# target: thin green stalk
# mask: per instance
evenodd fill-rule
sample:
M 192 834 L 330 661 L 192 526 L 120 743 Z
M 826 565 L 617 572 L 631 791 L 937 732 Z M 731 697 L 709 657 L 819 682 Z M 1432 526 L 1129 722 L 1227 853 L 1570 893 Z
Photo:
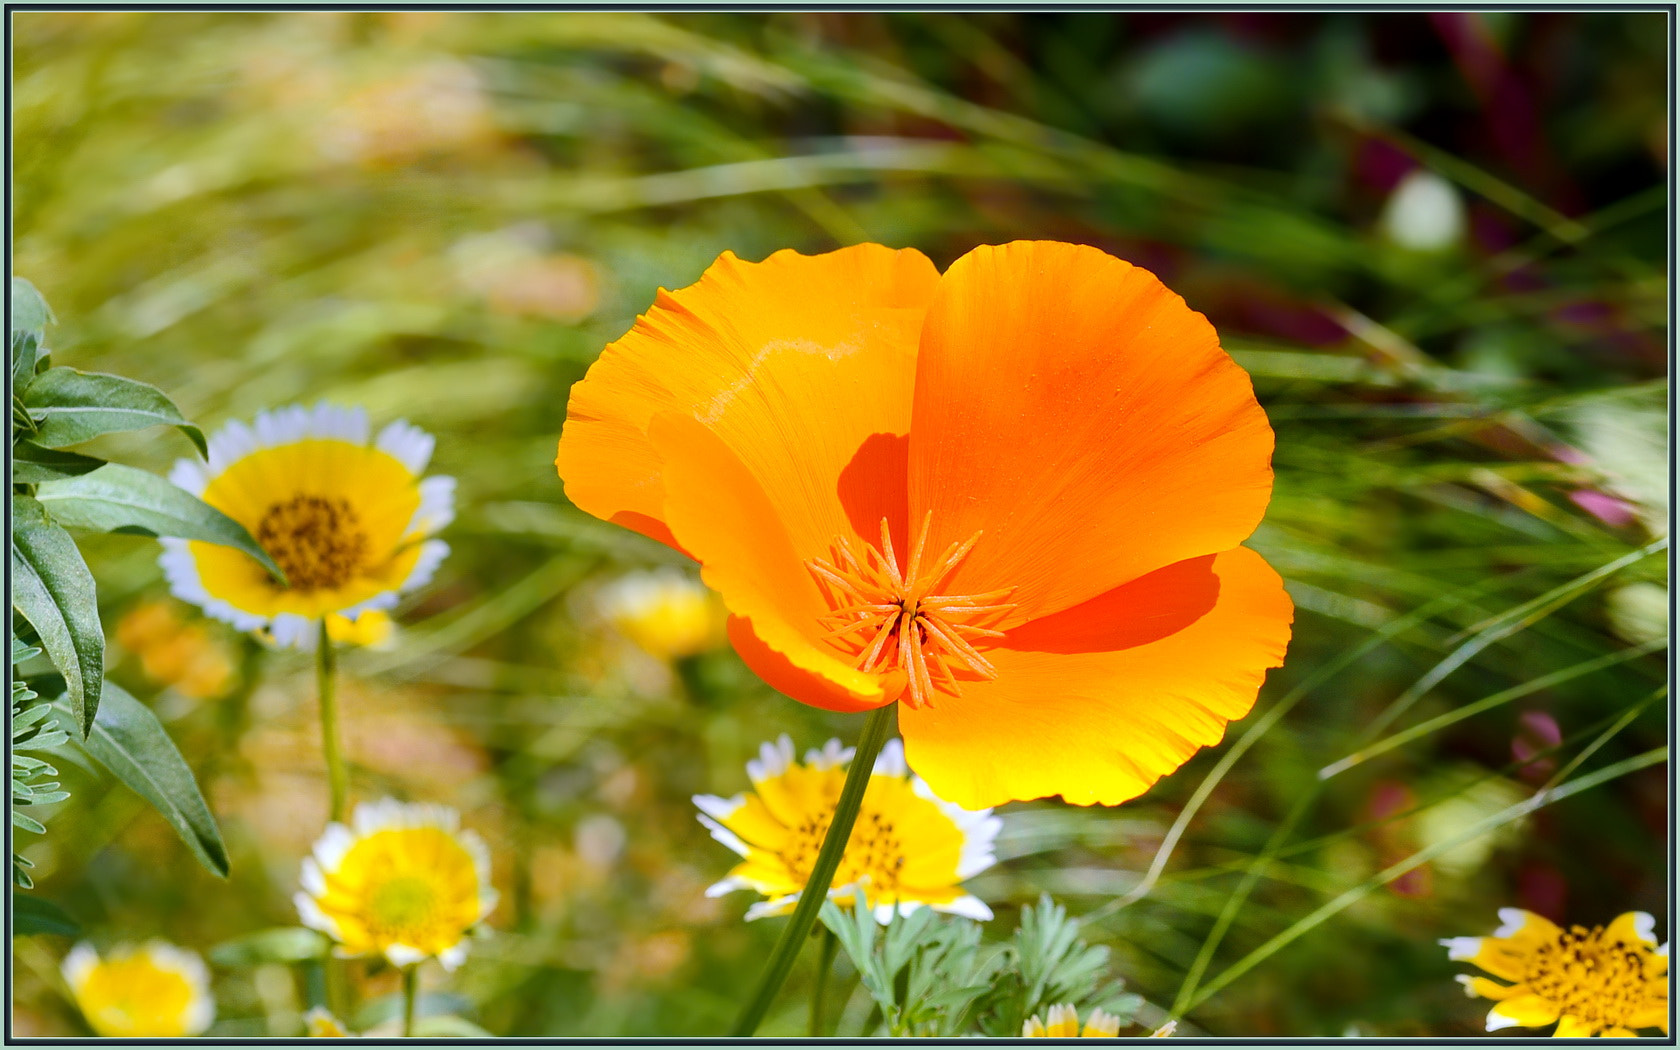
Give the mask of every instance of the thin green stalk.
M 730 1033 L 731 1038 L 744 1038 L 753 1035 L 790 972 L 824 902 L 853 827 L 877 757 L 888 736 L 895 714 L 896 703 L 872 710 L 859 741 L 832 820 L 812 870 L 793 913 L 776 946 L 755 991 Z
M 342 1021 L 349 1019 L 353 1012 L 351 1000 L 350 976 L 348 968 L 350 960 L 337 957 L 329 946 L 322 961 L 322 967 L 326 1005 L 331 1014 Z
M 335 685 L 336 655 L 323 618 L 319 623 L 317 642 L 317 676 L 323 747 L 328 774 L 330 793 L 330 820 L 341 823 L 345 820 L 348 794 L 348 779 L 339 736 Z
M 414 1034 L 414 1025 L 418 995 L 418 978 L 419 964 L 415 963 L 403 968 L 403 1013 L 402 1034 L 403 1038 L 412 1038 Z
M 810 1004 L 810 1018 L 808 1028 L 808 1035 L 814 1038 L 821 1037 L 823 1028 L 823 1015 L 827 987 L 838 949 L 838 940 L 835 934 L 825 926 L 820 931 L 821 944 L 814 988 Z
M 1327 780 L 1384 753 L 1491 709 L 1562 683 L 1639 657 L 1666 647 L 1667 639 L 1655 640 L 1612 652 L 1528 681 L 1462 706 L 1396 733 L 1323 767 L 1318 774 L 1321 780 Z

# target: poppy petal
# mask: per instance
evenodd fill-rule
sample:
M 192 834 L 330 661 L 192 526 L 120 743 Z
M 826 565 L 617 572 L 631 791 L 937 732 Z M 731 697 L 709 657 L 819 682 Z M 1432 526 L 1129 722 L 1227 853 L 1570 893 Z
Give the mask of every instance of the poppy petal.
M 1217 577 L 1217 597 L 1203 614 L 1163 635 L 1157 629 L 1084 627 L 1078 636 L 1139 640 L 1126 648 L 1085 652 L 1058 651 L 1045 643 L 1041 626 L 1030 625 L 985 654 L 999 672 L 995 679 L 962 683 L 960 697 L 939 697 L 931 708 L 900 708 L 899 724 L 909 762 L 940 797 L 970 810 L 1059 794 L 1069 803 L 1114 805 L 1137 796 L 1204 746 L 1219 742 L 1227 722 L 1249 711 L 1268 668 L 1280 665 L 1290 634 L 1293 607 L 1276 572 L 1256 552 L 1239 547 L 1207 560 L 1199 559 L 1165 568 L 1124 588 L 1134 601 L 1123 603 L 1102 596 L 1083 610 L 1093 617 L 1114 616 L 1129 604 L 1147 616 L 1150 596 L 1165 600 L 1181 588 L 1198 588 L 1209 570 Z M 1188 619 L 1187 606 L 1172 616 Z M 1011 649 L 1012 640 L 1031 647 Z
M 849 519 L 838 492 L 842 474 L 871 435 L 908 433 L 917 336 L 925 304 L 939 274 L 921 253 L 865 243 L 814 257 L 781 250 L 760 263 L 746 263 L 727 251 L 692 285 L 673 293 L 664 291 L 626 335 L 607 347 L 583 379 L 573 386 L 556 461 L 568 498 L 581 509 L 672 545 L 672 533 L 664 520 L 661 462 L 647 434 L 651 419 L 662 410 L 687 413 L 720 435 L 774 498 L 796 544 L 815 553 L 846 531 Z M 889 493 L 902 506 L 903 481 L 885 486 L 868 476 L 850 482 L 858 494 Z M 874 506 L 861 509 L 870 530 L 878 530 L 881 515 Z
M 1177 561 L 1228 550 L 1250 536 L 1271 497 L 1273 433 L 1245 372 L 1221 349 L 1213 327 L 1151 273 L 1090 247 L 1051 241 L 978 247 L 954 263 L 941 279 L 929 305 L 920 345 L 909 456 L 909 514 L 915 523 L 932 510 L 929 549 L 939 550 L 984 529 L 984 537 L 943 590 L 960 595 L 1014 586 L 1014 624 L 1067 607 Z
M 750 670 L 776 691 L 810 705 L 838 712 L 855 712 L 873 709 L 900 695 L 907 680 L 901 672 L 881 676 L 881 685 L 866 692 L 860 692 L 824 675 L 804 670 L 760 639 L 754 632 L 751 622 L 740 616 L 731 616 L 728 625 L 728 637 L 733 647 Z
M 781 680 L 770 683 L 800 700 L 814 704 L 831 695 L 851 698 L 844 711 L 879 707 L 895 697 L 885 694 L 882 677 L 856 670 L 814 636 L 821 629 L 817 618 L 828 606 L 795 547 L 773 502 L 722 438 L 691 417 L 674 411 L 655 415 L 649 427 L 649 439 L 665 466 L 663 517 L 680 546 L 700 562 L 703 582 L 717 591 L 735 619 L 746 621 L 748 633 L 757 644 L 747 644 L 742 655 L 764 665 L 764 649 L 786 661 Z M 740 627 L 730 633 L 739 642 Z

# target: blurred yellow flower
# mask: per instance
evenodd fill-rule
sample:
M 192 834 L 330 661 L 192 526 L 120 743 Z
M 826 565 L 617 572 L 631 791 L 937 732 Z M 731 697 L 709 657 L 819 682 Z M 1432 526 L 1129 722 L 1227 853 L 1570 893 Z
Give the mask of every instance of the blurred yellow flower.
M 1118 1018 L 1101 1010 L 1094 1010 L 1081 1030 L 1076 1009 L 1070 1003 L 1051 1006 L 1047 1012 L 1048 1025 L 1035 1014 L 1024 1023 L 1022 1035 L 1027 1038 L 1115 1038 L 1120 1027 Z
M 304 1016 L 307 1038 L 354 1038 L 353 1034 L 326 1008 L 318 1006 L 310 1009 Z
M 993 844 L 1001 823 L 989 810 L 969 811 L 936 797 L 924 781 L 907 770 L 901 741 L 889 741 L 877 760 L 829 896 L 838 904 L 851 907 L 860 891 L 879 922 L 886 924 L 896 910 L 903 915 L 923 906 L 984 921 L 992 911 L 976 897 L 963 893 L 959 883 L 995 863 Z M 791 912 L 809 876 L 834 813 L 853 752 L 831 739 L 822 751 L 808 750 L 803 764 L 795 762 L 792 741 L 785 734 L 774 744 L 764 744 L 759 758 L 746 764 L 754 791 L 726 799 L 712 795 L 695 796 L 701 820 L 715 838 L 745 859 L 707 892 L 708 897 L 747 888 L 767 897 L 747 910 L 747 920 Z
M 1572 926 L 1566 930 L 1535 913 L 1507 907 L 1498 911 L 1503 924 L 1489 937 L 1458 937 L 1441 940 L 1453 961 L 1466 961 L 1513 984 L 1502 984 L 1481 975 L 1457 975 L 1469 996 L 1498 1000 L 1485 1022 L 1488 1032 L 1514 1026 L 1541 1027 L 1557 1022 L 1556 1037 L 1634 1037 L 1638 1029 L 1654 1027 L 1668 1033 L 1668 946 L 1657 947 L 1652 916 L 1641 912 L 1625 912 L 1605 927 Z
M 118 1038 L 194 1036 L 206 1031 L 216 1012 L 209 987 L 209 975 L 201 958 L 195 953 L 156 939 L 137 945 L 117 945 L 103 960 L 89 943 L 78 943 L 62 962 L 62 973 L 80 1010 L 97 1036 Z
M 597 600 L 604 618 L 644 651 L 667 662 L 720 646 L 725 638 L 726 612 L 715 594 L 698 582 L 675 568 L 627 574 L 602 589 Z
M 336 614 L 351 619 L 396 605 L 399 595 L 425 584 L 448 552 L 448 545 L 431 537 L 453 518 L 454 478 L 422 475 L 433 449 L 435 439 L 400 419 L 372 436 L 365 410 L 322 403 L 311 409 L 297 405 L 259 414 L 251 426 L 232 421 L 209 439 L 208 463 L 180 459 L 170 474 L 171 481 L 243 524 L 288 576 L 281 585 L 253 559 L 233 548 L 174 538 L 163 538 L 162 567 L 174 594 L 244 631 L 266 629 L 276 645 L 307 644 L 319 620 Z
M 145 601 L 132 606 L 117 622 L 115 633 L 118 644 L 136 656 L 146 677 L 194 699 L 211 699 L 225 694 L 234 681 L 234 661 L 227 648 L 208 626 L 200 622 L 189 622 L 167 601 Z
M 461 831 L 457 812 L 446 807 L 386 800 L 357 806 L 350 826 L 330 824 L 302 865 L 301 890 L 294 899 L 303 923 L 335 939 L 339 956 L 381 955 L 400 968 L 434 957 L 451 971 L 465 959 L 468 933 L 493 910 L 498 895 L 489 885 L 489 858 L 482 840 L 473 831 Z

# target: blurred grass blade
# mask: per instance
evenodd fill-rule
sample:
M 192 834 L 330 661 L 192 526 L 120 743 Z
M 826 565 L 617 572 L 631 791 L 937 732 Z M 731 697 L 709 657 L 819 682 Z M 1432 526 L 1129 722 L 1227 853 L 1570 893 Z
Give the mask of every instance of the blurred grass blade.
M 1619 716 L 1592 741 L 1549 778 L 1539 791 L 1543 794 L 1551 790 L 1564 781 L 1588 759 L 1635 720 L 1639 714 L 1652 704 L 1668 695 L 1669 687 L 1665 685 L 1655 690 L 1640 701 L 1632 705 Z
M 230 866 L 221 834 L 191 771 L 154 713 L 120 687 L 106 682 L 105 696 L 84 746 L 113 775 L 153 805 L 208 870 L 225 878 Z
M 1180 1016 L 1199 1005 L 1281 949 L 1356 902 L 1372 891 L 1438 856 L 1548 805 L 1634 772 L 1665 762 L 1668 757 L 1668 747 L 1659 747 L 1564 784 L 1552 791 L 1541 791 L 1478 822 L 1461 832 L 1414 853 L 1333 899 L 1269 940 L 1215 977 L 1182 1007 L 1175 1006 L 1174 1013 Z
M 1464 720 L 1509 702 L 1562 683 L 1667 648 L 1666 638 L 1656 640 L 1617 651 L 1561 669 L 1550 674 L 1525 682 L 1448 712 L 1390 736 L 1324 767 L 1318 773 L 1320 780 L 1327 780 L 1370 759 Z
M 1575 578 L 1533 599 L 1510 608 L 1468 629 L 1457 637 L 1472 636 L 1411 686 L 1373 719 L 1362 734 L 1365 740 L 1374 739 L 1417 701 L 1453 672 L 1491 645 L 1531 626 L 1588 591 L 1596 584 L 1620 570 L 1666 548 L 1669 540 L 1665 537 Z
M 35 496 L 60 524 L 103 531 L 139 531 L 146 534 L 198 540 L 235 548 L 254 558 L 277 579 L 285 578 L 279 568 L 242 525 L 160 476 L 112 462 L 84 475 L 42 483 Z
M 88 732 L 100 704 L 104 656 L 104 640 L 93 577 L 70 534 L 51 520 L 36 499 L 14 496 L 10 565 L 13 609 L 33 626 L 48 657 L 66 681 L 69 720 L 81 734 Z

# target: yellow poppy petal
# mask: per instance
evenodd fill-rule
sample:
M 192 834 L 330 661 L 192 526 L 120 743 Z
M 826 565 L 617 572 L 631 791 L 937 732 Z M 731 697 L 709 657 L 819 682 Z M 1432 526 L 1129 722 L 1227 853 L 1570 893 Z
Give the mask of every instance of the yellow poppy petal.
M 627 335 L 610 345 L 572 391 L 556 463 L 568 496 L 580 509 L 673 543 L 665 516 L 661 457 L 648 433 L 652 421 L 660 412 L 681 411 L 715 431 L 777 503 L 792 540 L 808 557 L 850 530 L 847 505 L 871 529 L 891 507 L 903 515 L 902 442 L 895 463 L 858 452 L 871 435 L 903 436 L 909 429 L 916 343 L 926 300 L 939 274 L 921 253 L 866 243 L 815 257 L 781 250 L 761 263 L 744 262 L 726 251 L 695 284 L 674 293 L 663 292 Z M 898 486 L 879 484 L 878 469 L 898 470 Z
M 718 436 L 693 419 L 676 413 L 663 413 L 653 421 L 649 436 L 666 466 L 664 516 L 679 543 L 701 563 L 703 580 L 719 594 L 732 614 L 748 622 L 751 635 L 786 661 L 800 676 L 821 678 L 855 702 L 851 710 L 861 710 L 891 702 L 880 677 L 853 669 L 831 648 L 818 644 L 821 628 L 817 619 L 829 607 L 790 539 L 776 508 L 742 463 Z
M 1008 638 L 987 654 L 998 671 L 994 680 L 963 682 L 960 697 L 942 697 L 929 708 L 898 710 L 909 761 L 941 797 L 971 809 L 1059 794 L 1069 803 L 1114 805 L 1137 796 L 1204 746 L 1219 742 L 1227 722 L 1250 709 L 1267 668 L 1280 664 L 1289 633 L 1292 607 L 1277 575 L 1255 552 L 1239 547 L 1207 562 L 1183 563 L 1128 586 L 1137 594 L 1167 593 L 1177 584 L 1213 573 L 1217 578 L 1217 599 L 1205 614 L 1170 634 L 1115 651 L 1052 651 L 1050 638 L 1030 624 L 1021 629 L 1035 649 L 1012 649 Z M 1068 631 L 1099 638 L 1097 629 L 1081 622 Z

